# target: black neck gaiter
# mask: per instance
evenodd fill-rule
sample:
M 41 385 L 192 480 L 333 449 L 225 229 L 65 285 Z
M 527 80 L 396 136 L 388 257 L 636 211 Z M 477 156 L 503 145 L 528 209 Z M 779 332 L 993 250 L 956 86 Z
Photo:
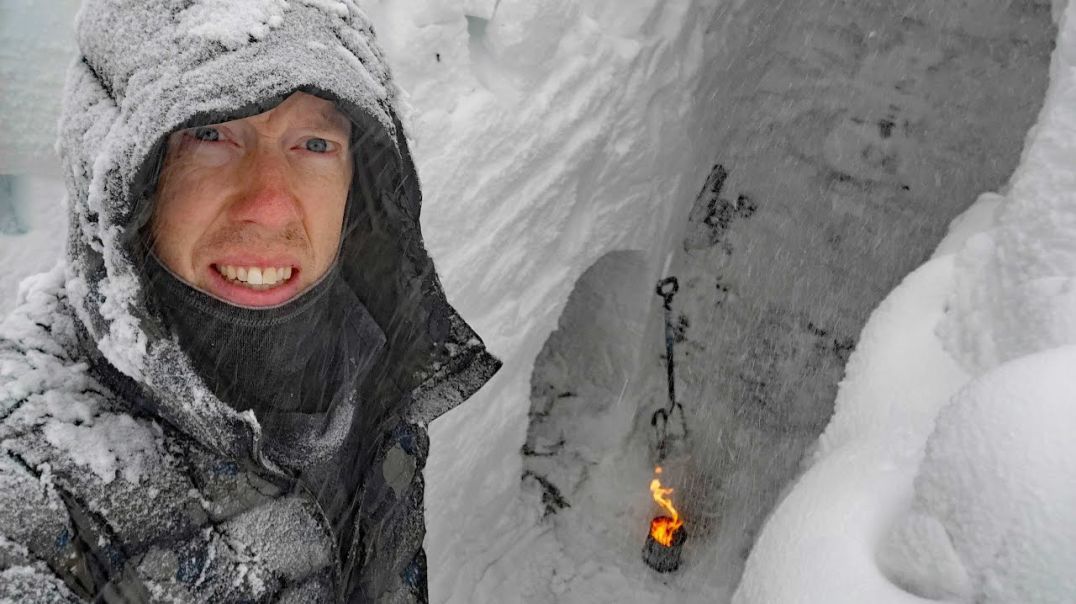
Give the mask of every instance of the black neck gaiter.
M 238 411 L 252 410 L 262 427 L 266 451 L 277 463 L 300 469 L 325 460 L 336 452 L 351 426 L 360 383 L 377 360 L 386 342 L 383 332 L 340 275 L 336 265 L 310 289 L 283 305 L 262 309 L 234 306 L 195 288 L 173 275 L 151 253 L 147 259 L 146 278 L 150 304 L 155 305 L 167 328 L 174 332 L 199 376 L 218 398 Z

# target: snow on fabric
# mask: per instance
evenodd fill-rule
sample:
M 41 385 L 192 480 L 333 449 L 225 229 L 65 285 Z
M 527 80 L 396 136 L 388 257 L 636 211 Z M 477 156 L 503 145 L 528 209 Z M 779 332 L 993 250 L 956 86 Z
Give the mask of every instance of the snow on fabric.
M 43 562 L 33 562 L 26 548 L 0 536 L 0 557 L 11 562 L 4 570 L 0 571 L 0 602 L 7 604 L 14 604 L 19 601 L 26 602 L 55 602 L 74 601 L 74 598 L 68 599 L 68 591 L 59 580 L 42 581 L 41 576 L 47 569 Z M 17 595 L 20 600 L 17 600 L 9 595 Z M 22 564 L 17 564 L 16 561 L 26 561 Z
M 106 483 L 111 482 L 118 473 L 127 481 L 137 483 L 144 472 L 151 467 L 158 455 L 156 447 L 160 429 L 154 430 L 152 424 L 146 425 L 125 414 L 102 414 L 80 425 L 65 423 L 49 423 L 44 426 L 44 434 L 50 444 L 68 453 L 75 463 L 88 467 Z
M 67 454 L 73 462 L 93 472 L 106 484 L 118 476 L 136 484 L 142 475 L 157 463 L 160 429 L 154 424 L 122 414 L 109 413 L 101 395 L 102 388 L 86 374 L 88 364 L 70 360 L 69 351 L 74 339 L 74 325 L 61 309 L 62 265 L 50 272 L 28 279 L 22 292 L 23 307 L 34 309 L 31 314 L 14 313 L 0 324 L 0 330 L 17 345 L 6 344 L 0 348 L 0 413 L 6 420 L 0 436 L 8 439 L 33 426 L 41 426 L 48 442 Z
M 219 42 L 229 49 L 235 49 L 253 40 L 261 40 L 274 28 L 279 27 L 283 22 L 283 15 L 288 6 L 286 0 L 266 0 L 238 3 L 233 0 L 199 0 L 183 10 L 178 17 L 180 35 L 206 40 Z

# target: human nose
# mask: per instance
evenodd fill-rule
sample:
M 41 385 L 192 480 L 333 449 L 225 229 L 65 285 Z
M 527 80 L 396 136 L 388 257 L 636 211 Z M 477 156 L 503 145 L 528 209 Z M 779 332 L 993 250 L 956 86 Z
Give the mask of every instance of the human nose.
M 230 207 L 230 214 L 235 221 L 257 224 L 272 229 L 281 229 L 301 219 L 301 212 L 299 202 L 294 192 L 286 158 L 270 150 L 257 149 L 242 166 L 243 173 L 239 175 L 245 182 L 239 195 Z

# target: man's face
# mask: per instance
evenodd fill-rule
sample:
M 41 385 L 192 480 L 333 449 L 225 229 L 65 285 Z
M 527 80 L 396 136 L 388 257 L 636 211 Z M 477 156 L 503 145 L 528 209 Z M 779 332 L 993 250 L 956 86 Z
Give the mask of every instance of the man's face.
M 318 280 L 333 263 L 338 248 L 352 172 L 349 142 L 351 124 L 329 101 L 298 91 L 272 110 L 259 115 L 215 125 L 182 130 L 170 135 L 151 224 L 154 251 L 163 264 L 185 281 L 230 303 L 245 306 L 273 306 L 291 299 Z

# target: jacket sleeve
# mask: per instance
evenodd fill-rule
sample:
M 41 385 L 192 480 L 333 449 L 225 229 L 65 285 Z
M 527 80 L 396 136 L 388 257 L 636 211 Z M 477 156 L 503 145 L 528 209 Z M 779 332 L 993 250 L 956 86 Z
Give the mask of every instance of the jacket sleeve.
M 48 568 L 46 564 L 39 560 L 35 560 L 24 547 L 0 536 L 0 602 L 16 602 L 28 604 L 46 604 L 80 602 L 59 577 Z
M 422 474 L 428 454 L 429 440 L 425 427 L 415 423 L 401 422 L 381 437 L 373 462 L 370 466 L 360 493 L 360 506 L 350 559 L 355 575 L 348 579 L 348 602 L 407 603 L 428 603 L 428 597 L 425 553 L 422 546 L 425 533 L 424 516 L 424 479 Z
M 63 506 L 45 480 L 38 476 L 10 452 L 0 450 L 0 602 L 15 602 L 31 604 L 49 604 L 61 602 L 79 602 L 78 598 L 49 564 L 64 566 L 77 566 L 77 554 L 71 544 L 71 527 Z

